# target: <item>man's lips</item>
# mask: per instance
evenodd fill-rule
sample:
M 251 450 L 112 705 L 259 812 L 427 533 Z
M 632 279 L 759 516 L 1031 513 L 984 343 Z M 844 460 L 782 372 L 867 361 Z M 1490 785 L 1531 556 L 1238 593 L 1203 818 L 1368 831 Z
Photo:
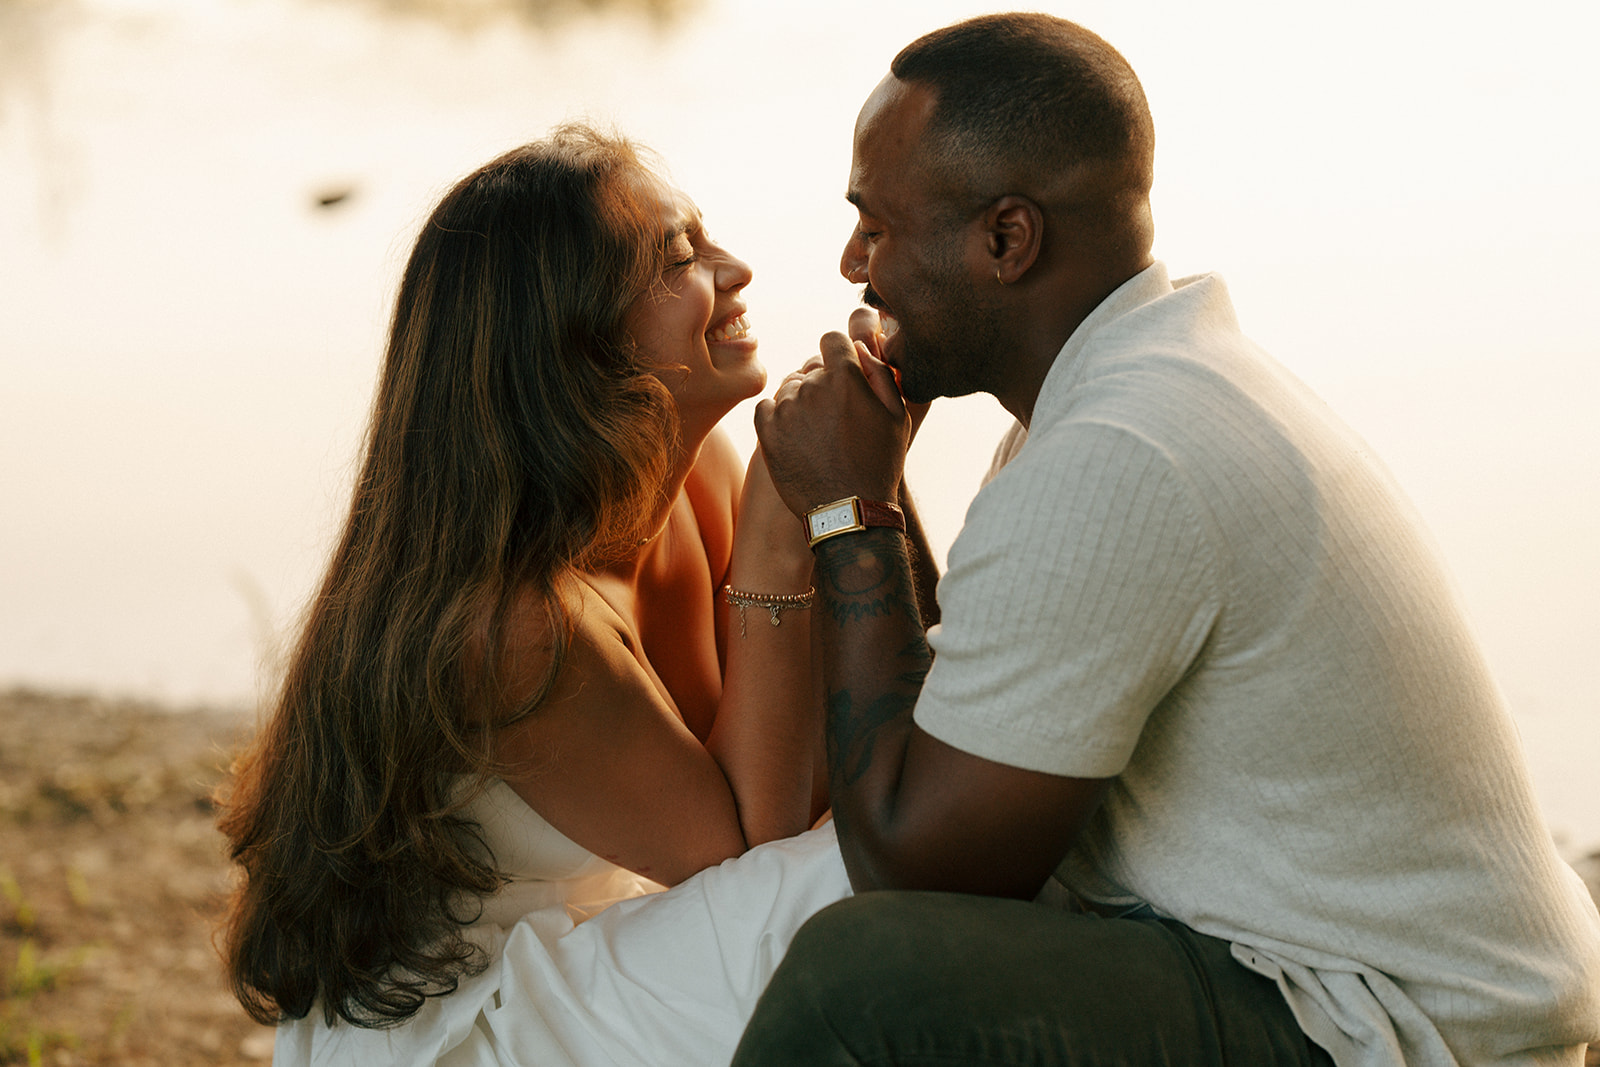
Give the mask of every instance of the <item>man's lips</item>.
M 888 311 L 885 303 L 879 295 L 869 285 L 863 288 L 862 302 L 878 312 L 880 324 L 880 329 L 885 340 L 895 335 L 898 331 L 899 325 L 898 321 L 892 313 Z

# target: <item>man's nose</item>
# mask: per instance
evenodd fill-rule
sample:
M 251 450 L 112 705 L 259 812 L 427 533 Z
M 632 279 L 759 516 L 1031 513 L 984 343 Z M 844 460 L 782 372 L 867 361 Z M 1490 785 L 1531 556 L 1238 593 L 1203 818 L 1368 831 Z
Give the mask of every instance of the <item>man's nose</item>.
M 859 230 L 853 230 L 844 248 L 840 262 L 840 273 L 850 282 L 860 284 L 867 282 L 867 258 L 865 252 L 865 241 L 861 236 Z

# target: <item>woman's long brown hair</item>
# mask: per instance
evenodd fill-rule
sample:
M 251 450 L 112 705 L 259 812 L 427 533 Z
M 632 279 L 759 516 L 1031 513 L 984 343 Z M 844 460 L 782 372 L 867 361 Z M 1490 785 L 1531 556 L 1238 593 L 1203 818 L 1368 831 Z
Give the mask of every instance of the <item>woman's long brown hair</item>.
M 510 714 L 529 714 L 555 678 L 568 630 L 557 589 L 562 576 L 634 546 L 664 487 L 676 425 L 670 396 L 640 363 L 623 327 L 627 307 L 660 275 L 662 248 L 659 186 L 627 141 L 568 125 L 544 140 L 507 153 L 455 185 L 425 223 L 403 275 L 351 513 L 305 623 L 271 716 L 234 769 L 219 822 L 241 874 L 218 941 L 237 997 L 264 1024 L 304 1016 L 319 1004 L 327 1023 L 392 1026 L 487 963 L 460 931 L 476 917 L 476 899 L 500 884 L 460 811 L 460 781 L 492 770 L 480 727 L 492 691 L 501 620 L 513 593 L 542 596 L 557 649 L 542 691 Z M 470 640 L 489 636 L 480 671 L 464 664 Z

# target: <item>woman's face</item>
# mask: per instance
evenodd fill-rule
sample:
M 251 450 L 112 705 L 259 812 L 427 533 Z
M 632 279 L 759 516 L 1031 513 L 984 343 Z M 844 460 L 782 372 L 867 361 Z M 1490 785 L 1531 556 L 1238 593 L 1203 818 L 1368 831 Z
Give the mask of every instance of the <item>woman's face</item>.
M 645 359 L 676 399 L 686 435 L 704 436 L 737 402 L 761 393 L 767 373 L 756 358 L 757 340 L 750 331 L 741 292 L 752 276 L 749 266 L 717 245 L 703 229 L 698 209 L 682 193 L 662 186 L 660 193 L 665 236 L 662 272 L 657 282 L 633 304 L 626 317 L 627 330 Z

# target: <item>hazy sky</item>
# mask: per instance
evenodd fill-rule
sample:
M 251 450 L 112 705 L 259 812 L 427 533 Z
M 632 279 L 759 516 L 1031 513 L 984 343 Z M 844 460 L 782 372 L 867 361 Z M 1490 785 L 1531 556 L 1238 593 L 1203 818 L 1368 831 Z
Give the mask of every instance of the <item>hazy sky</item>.
M 378 19 L 358 0 L 84 0 L 0 6 L 0 515 L 0 682 L 103 688 L 177 701 L 248 701 L 273 636 L 287 632 L 315 577 L 346 496 L 395 276 L 420 216 L 457 176 L 566 117 L 609 119 L 660 151 L 719 239 L 752 263 L 751 316 L 774 379 L 802 361 L 857 300 L 835 269 L 853 215 L 842 201 L 853 115 L 898 48 L 922 31 L 991 6 L 956 2 L 706 2 L 670 26 L 588 20 L 541 32 L 506 24 L 467 34 L 420 19 Z M 1600 746 L 1600 704 L 1585 668 L 1599 642 L 1600 435 L 1589 407 L 1600 386 L 1594 247 L 1600 231 L 1600 157 L 1592 131 L 1600 100 L 1593 58 L 1600 4 L 1530 2 L 1491 17 L 1462 3 L 1177 3 L 1043 5 L 1099 32 L 1122 50 L 1142 76 L 1158 126 L 1157 251 L 1175 275 L 1217 269 L 1227 278 L 1246 330 L 1322 393 L 1385 457 L 1433 525 L 1520 721 L 1548 805 L 1578 826 Z M 1005 414 L 983 397 L 938 406 L 914 452 L 911 473 L 940 548 L 952 539 Z M 742 449 L 753 440 L 744 409 L 728 425 Z M 351 191 L 336 209 L 315 208 L 318 193 Z M 1600 817 L 1575 832 L 1600 839 Z

